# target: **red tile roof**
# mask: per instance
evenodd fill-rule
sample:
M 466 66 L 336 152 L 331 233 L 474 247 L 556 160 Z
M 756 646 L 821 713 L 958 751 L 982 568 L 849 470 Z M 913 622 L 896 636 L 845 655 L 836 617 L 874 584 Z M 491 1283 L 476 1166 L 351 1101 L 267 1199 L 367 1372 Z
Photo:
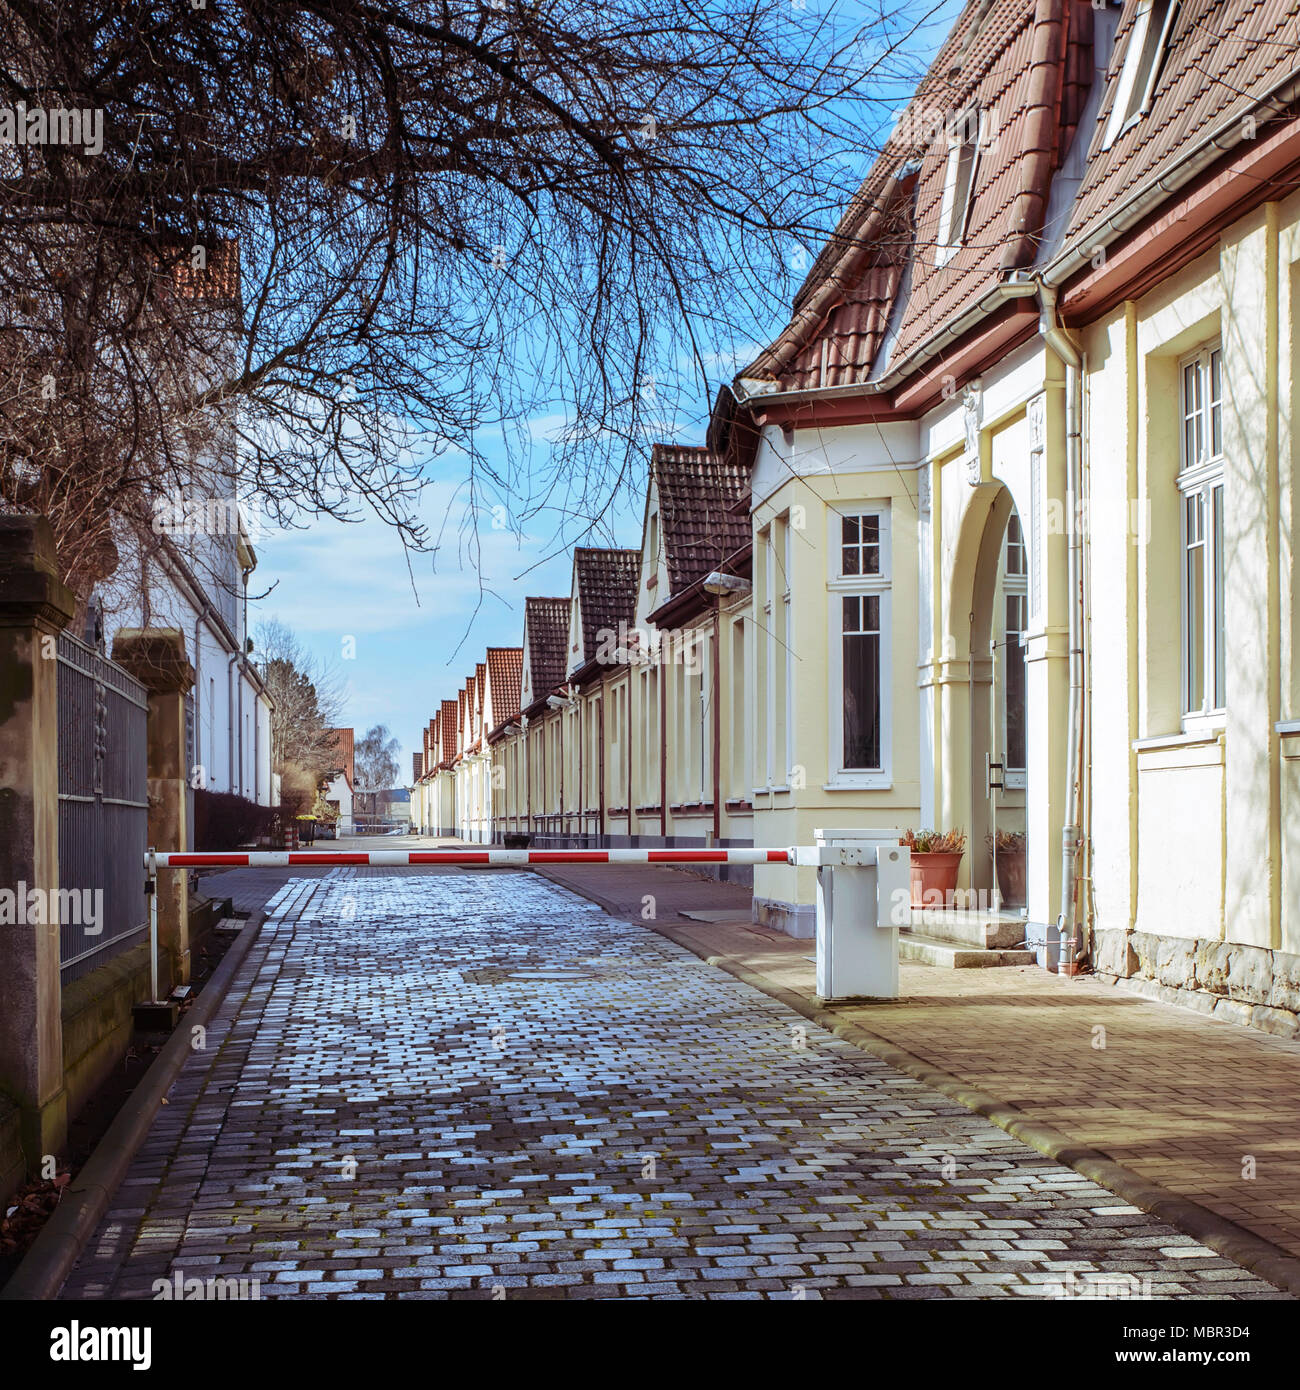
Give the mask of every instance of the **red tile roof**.
M 1104 36 L 1089 0 L 971 0 L 799 292 L 787 328 L 740 376 L 772 381 L 787 390 L 860 384 L 881 375 L 881 349 L 892 332 L 889 363 L 895 366 L 1015 272 L 1057 253 L 1054 230 L 1044 227 L 1052 183 L 1075 139 L 1089 142 L 1082 182 L 1068 207 L 1062 250 L 1090 247 L 1129 198 L 1150 188 L 1155 216 L 1160 180 L 1194 145 L 1258 112 L 1261 136 L 1282 120 L 1295 120 L 1295 107 L 1273 112 L 1270 95 L 1300 72 L 1300 0 L 1181 0 L 1149 109 L 1105 150 L 1101 149 L 1140 0 L 1125 0 L 1095 125 L 1083 128 L 1095 64 L 1093 40 Z M 978 157 L 966 233 L 961 245 L 940 266 L 935 258 L 948 160 L 947 122 L 976 106 L 996 123 Z
M 442 761 L 449 764 L 459 753 L 458 723 L 458 701 L 445 699 L 441 702 L 440 727 L 442 739 Z
M 522 675 L 522 648 L 499 648 L 489 647 L 486 652 L 493 723 L 495 729 L 518 717 L 520 710 L 520 699 Z
M 894 310 L 897 318 L 891 361 L 896 363 L 1002 280 L 1006 271 L 1030 266 L 1037 251 L 1052 175 L 1069 145 L 1086 92 L 1077 75 L 1092 61 L 1092 10 L 1087 0 L 974 0 L 967 5 L 884 149 L 796 298 L 791 323 L 741 376 L 778 381 L 784 389 L 855 384 L 869 379 Z M 985 139 L 981 146 L 964 240 L 943 264 L 935 263 L 947 166 L 949 123 L 976 105 L 986 116 Z M 906 266 L 911 267 L 906 302 L 899 304 Z
M 634 622 L 641 554 L 639 549 L 611 549 L 580 547 L 574 550 L 574 576 L 581 614 L 583 655 L 587 663 L 593 660 L 600 645 L 599 633 L 604 630 L 617 631 L 620 621 L 630 625 Z
M 346 776 L 349 787 L 353 786 L 355 781 L 354 748 L 354 730 L 350 728 L 329 730 L 333 737 L 334 744 L 339 754 L 338 764 Z
M 569 597 L 528 597 L 525 601 L 525 639 L 528 656 L 531 691 L 534 705 L 563 685 L 567 668 L 566 654 L 570 603 Z
M 1300 4 L 1295 0 L 1182 0 L 1170 34 L 1167 50 L 1149 110 L 1115 139 L 1108 151 L 1101 148 L 1138 6 L 1131 0 L 1124 9 L 1108 74 L 1107 89 L 1089 152 L 1089 162 L 1073 211 L 1066 241 L 1086 241 L 1103 219 L 1115 212 L 1120 203 L 1186 153 L 1189 146 L 1219 126 L 1240 121 L 1262 104 L 1275 86 L 1300 72 Z M 1259 120 L 1260 137 L 1278 120 L 1268 114 Z
M 659 497 L 660 526 L 669 578 L 669 592 L 675 596 L 716 568 L 750 540 L 748 509 L 732 511 L 736 504 L 749 497 L 749 470 L 732 461 L 724 462 L 704 447 L 656 444 L 652 450 L 651 469 Z

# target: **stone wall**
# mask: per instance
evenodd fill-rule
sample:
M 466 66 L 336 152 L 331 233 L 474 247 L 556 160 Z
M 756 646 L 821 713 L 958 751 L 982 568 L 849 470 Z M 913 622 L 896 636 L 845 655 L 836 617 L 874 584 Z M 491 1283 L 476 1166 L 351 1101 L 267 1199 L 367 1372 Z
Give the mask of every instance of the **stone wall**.
M 18 1108 L 0 1095 L 0 1202 L 6 1202 L 21 1184 L 24 1178 L 26 1165 L 22 1147 L 20 1115 Z
M 1147 997 L 1191 1007 L 1215 1017 L 1286 1037 L 1300 1037 L 1300 956 L 1256 946 L 1213 939 L 1168 937 L 1110 928 L 1094 932 L 1094 966 L 1100 979 L 1125 986 Z
M 62 1015 L 64 1074 L 69 1116 L 74 1116 L 103 1081 L 111 1069 L 121 1061 L 131 1043 L 134 1032 L 133 1005 L 150 997 L 149 947 L 147 941 L 117 955 L 94 970 L 67 985 L 63 990 Z

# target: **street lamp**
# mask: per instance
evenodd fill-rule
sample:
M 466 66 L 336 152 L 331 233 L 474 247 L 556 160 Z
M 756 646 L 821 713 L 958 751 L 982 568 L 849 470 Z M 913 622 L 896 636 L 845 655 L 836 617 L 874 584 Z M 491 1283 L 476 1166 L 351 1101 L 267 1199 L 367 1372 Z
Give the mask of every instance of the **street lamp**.
M 702 583 L 703 590 L 711 595 L 719 597 L 744 596 L 752 591 L 752 582 L 742 577 L 718 571 L 713 571 L 706 576 Z

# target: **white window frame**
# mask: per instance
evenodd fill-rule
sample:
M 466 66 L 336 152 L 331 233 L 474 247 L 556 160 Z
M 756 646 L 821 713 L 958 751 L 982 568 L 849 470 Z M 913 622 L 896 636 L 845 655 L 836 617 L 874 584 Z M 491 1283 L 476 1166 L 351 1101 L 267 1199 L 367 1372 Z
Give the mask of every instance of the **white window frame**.
M 1222 543 L 1225 465 L 1223 449 L 1224 379 L 1221 344 L 1215 341 L 1179 361 L 1178 409 L 1180 466 L 1177 481 L 1179 497 L 1180 690 L 1183 730 L 1190 733 L 1224 726 L 1226 709 L 1226 637 L 1221 598 L 1224 558 Z M 1190 615 L 1188 599 L 1189 548 L 1193 543 L 1204 547 L 1201 605 L 1202 619 L 1202 696 L 1199 708 L 1192 708 L 1189 662 Z M 1188 502 L 1196 496 L 1200 499 L 1202 531 L 1199 541 L 1190 540 L 1188 528 Z M 1193 369 L 1200 394 L 1194 410 L 1188 409 L 1187 372 Z M 1213 359 L 1218 357 L 1219 395 L 1213 398 Z M 1199 421 L 1199 437 L 1188 444 L 1189 423 Z M 1214 439 L 1214 411 L 1219 415 L 1218 449 Z
M 1169 38 L 1180 8 L 1179 0 L 1171 0 L 1159 33 L 1153 36 L 1151 29 L 1151 18 L 1156 0 L 1141 0 L 1129 38 L 1114 100 L 1107 123 L 1102 149 L 1108 149 L 1119 136 L 1142 119 L 1148 111 L 1166 57 Z M 1145 85 L 1137 106 L 1131 107 L 1138 71 L 1152 41 L 1155 45 Z
M 936 243 L 935 264 L 942 267 L 964 243 L 970 217 L 985 139 L 985 113 L 977 107 L 969 107 L 950 122 L 946 130 L 947 152 L 939 225 Z M 958 173 L 963 149 L 966 145 L 966 133 L 972 120 L 974 124 L 974 144 L 971 167 L 963 206 L 959 209 L 955 206 Z
M 828 568 L 827 577 L 829 650 L 828 711 L 829 748 L 827 789 L 885 790 L 892 786 L 892 704 L 893 664 L 892 587 L 892 538 L 890 504 L 887 500 L 840 504 L 828 510 Z M 843 668 L 843 598 L 875 596 L 880 599 L 880 767 L 871 769 L 844 767 Z M 880 553 L 879 574 L 845 576 L 841 571 L 842 521 L 850 516 L 875 518 L 878 522 Z

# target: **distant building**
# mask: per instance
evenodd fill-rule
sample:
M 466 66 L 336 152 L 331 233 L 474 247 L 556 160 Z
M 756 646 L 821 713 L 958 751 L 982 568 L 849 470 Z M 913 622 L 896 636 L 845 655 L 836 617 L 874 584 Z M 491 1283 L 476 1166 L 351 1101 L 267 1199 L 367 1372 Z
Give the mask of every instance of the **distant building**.
M 354 730 L 350 728 L 332 730 L 338 750 L 338 770 L 332 778 L 324 794 L 325 802 L 338 811 L 337 833 L 349 835 L 354 829 L 353 810 L 353 789 L 355 774 L 354 743 Z
M 379 819 L 410 828 L 412 816 L 411 794 L 408 788 L 397 788 L 379 792 L 377 799 Z

